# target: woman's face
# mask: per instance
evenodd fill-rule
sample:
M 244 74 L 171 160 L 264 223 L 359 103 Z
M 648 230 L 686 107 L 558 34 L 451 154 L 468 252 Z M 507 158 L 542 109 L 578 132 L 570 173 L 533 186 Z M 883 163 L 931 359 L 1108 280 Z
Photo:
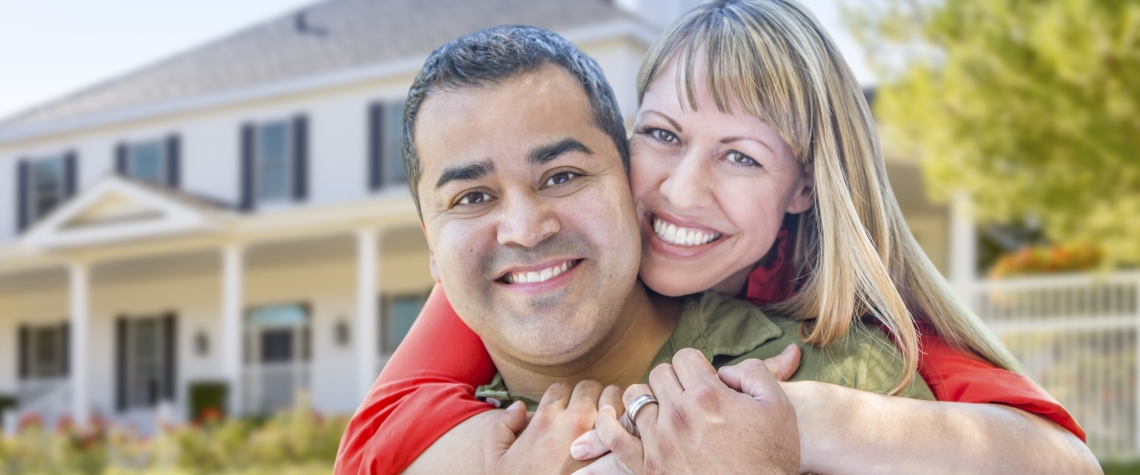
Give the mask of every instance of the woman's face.
M 697 111 L 690 110 L 674 84 L 676 61 L 671 61 L 645 92 L 630 142 L 632 188 L 642 228 L 643 248 L 640 276 L 649 287 L 663 295 L 676 296 L 712 289 L 727 295 L 738 295 L 744 288 L 749 273 L 773 245 L 785 213 L 801 213 L 811 207 L 813 182 L 811 169 L 799 163 L 786 142 L 770 127 L 757 118 L 742 112 L 734 103 L 730 113 L 719 112 L 706 84 L 703 68 L 695 68 Z

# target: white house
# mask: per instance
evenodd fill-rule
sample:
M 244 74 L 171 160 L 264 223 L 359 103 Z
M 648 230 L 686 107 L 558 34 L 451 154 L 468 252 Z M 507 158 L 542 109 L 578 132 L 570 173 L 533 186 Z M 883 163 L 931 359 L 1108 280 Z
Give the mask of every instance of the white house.
M 400 161 L 398 131 L 406 90 L 427 54 L 447 40 L 483 27 L 513 22 L 556 30 L 600 62 L 629 122 L 635 109 L 634 81 L 642 55 L 664 25 L 695 4 L 696 0 L 477 0 L 329 0 L 269 21 L 62 98 L 0 122 L 0 394 L 16 401 L 5 422 L 35 411 L 51 420 L 65 413 L 83 422 L 93 415 L 152 428 L 157 412 L 175 420 L 187 420 L 197 387 L 224 387 L 229 414 L 257 413 L 289 404 L 297 390 L 307 390 L 316 409 L 325 412 L 352 412 L 413 321 L 433 283 L 428 271 L 428 255 Z M 947 209 L 926 203 L 914 164 L 891 160 L 892 181 L 918 237 L 941 268 L 946 268 L 950 230 Z

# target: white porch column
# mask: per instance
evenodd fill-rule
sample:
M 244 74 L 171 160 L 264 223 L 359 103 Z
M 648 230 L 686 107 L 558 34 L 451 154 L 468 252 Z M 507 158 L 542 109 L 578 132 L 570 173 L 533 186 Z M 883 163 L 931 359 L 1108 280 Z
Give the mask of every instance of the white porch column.
M 974 305 L 968 294 L 976 278 L 977 246 L 977 233 L 971 210 L 972 204 L 968 195 L 964 192 L 957 192 L 954 197 L 951 204 L 950 231 L 950 259 L 949 272 L 950 282 L 960 297 L 969 305 Z
M 241 376 L 242 364 L 242 316 L 244 280 L 243 270 L 244 250 L 240 245 L 232 244 L 222 249 L 222 318 L 221 335 L 219 348 L 222 361 L 222 371 L 230 386 L 228 398 L 230 415 L 238 415 L 242 413 L 242 380 Z
M 69 363 L 71 394 L 71 416 L 78 425 L 83 426 L 88 423 L 90 412 L 88 378 L 88 343 L 90 312 L 89 268 L 87 263 L 76 262 L 69 265 L 70 342 Z
M 364 399 L 371 387 L 377 375 L 376 371 L 379 349 L 379 315 L 378 310 L 379 266 L 378 259 L 379 239 L 376 229 L 360 229 L 356 231 L 357 243 L 357 271 L 355 339 L 354 337 L 357 364 L 356 385 L 360 400 Z

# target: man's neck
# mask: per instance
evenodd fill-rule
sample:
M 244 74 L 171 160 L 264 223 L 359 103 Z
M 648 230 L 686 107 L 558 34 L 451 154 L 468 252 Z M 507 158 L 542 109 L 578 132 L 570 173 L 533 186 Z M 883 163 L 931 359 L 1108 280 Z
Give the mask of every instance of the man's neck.
M 642 381 L 653 359 L 672 334 L 681 313 L 680 299 L 664 297 L 646 290 L 639 280 L 625 302 L 619 320 L 625 322 L 624 327 L 619 326 L 588 354 L 573 362 L 555 367 L 528 367 L 490 352 L 498 370 L 511 393 L 537 401 L 553 383 L 562 382 L 574 385 L 583 380 L 595 380 L 606 386 L 615 385 L 624 388 Z

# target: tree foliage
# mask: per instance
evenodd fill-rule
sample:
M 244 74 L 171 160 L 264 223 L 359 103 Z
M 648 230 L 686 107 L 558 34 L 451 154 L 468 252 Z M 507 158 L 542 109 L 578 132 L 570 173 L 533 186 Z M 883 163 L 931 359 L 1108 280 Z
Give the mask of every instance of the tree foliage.
M 944 200 L 959 189 L 972 196 L 979 219 L 1010 223 L 1030 216 L 1040 221 L 1050 239 L 1060 242 L 1086 242 L 1100 246 L 1110 262 L 1140 262 L 1140 0 L 885 0 L 849 16 L 857 36 L 863 40 L 885 79 L 876 98 L 876 113 L 889 143 L 915 152 L 920 159 L 932 199 Z M 895 68 L 882 58 L 892 58 Z

